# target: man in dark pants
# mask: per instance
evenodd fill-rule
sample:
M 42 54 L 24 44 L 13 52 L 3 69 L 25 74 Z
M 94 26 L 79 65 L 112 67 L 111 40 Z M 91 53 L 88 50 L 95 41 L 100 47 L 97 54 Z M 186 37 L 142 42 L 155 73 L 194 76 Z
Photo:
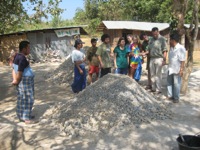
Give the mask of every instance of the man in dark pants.
M 98 48 L 96 53 L 100 63 L 101 71 L 101 76 L 99 77 L 102 77 L 107 74 L 110 73 L 111 73 L 111 62 L 110 55 L 111 53 L 110 46 L 109 42 L 110 44 L 110 36 L 107 34 L 103 34 L 101 37 L 101 41 L 103 42 Z
M 141 47 L 143 52 L 146 52 L 148 48 L 148 44 L 151 37 L 149 37 L 144 31 L 142 34 L 141 32 L 140 39 L 141 40 L 143 40 L 142 46 Z M 148 80 L 148 84 L 146 88 L 145 87 L 146 90 L 150 89 L 150 91 L 152 87 L 151 82 L 150 65 L 149 67 L 150 62 L 150 58 L 148 53 L 147 55 L 147 62 L 146 69 L 148 72 L 148 76 L 147 74 Z

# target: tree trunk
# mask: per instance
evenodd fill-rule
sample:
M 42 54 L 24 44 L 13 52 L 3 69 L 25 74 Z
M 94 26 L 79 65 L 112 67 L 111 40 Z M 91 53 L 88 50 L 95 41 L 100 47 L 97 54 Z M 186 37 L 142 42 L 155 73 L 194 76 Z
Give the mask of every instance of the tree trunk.
M 185 70 L 182 78 L 182 82 L 181 93 L 186 94 L 188 90 L 188 85 L 190 74 L 192 73 L 193 67 L 193 59 L 194 45 L 195 41 L 196 41 L 199 29 L 198 27 L 199 21 L 198 17 L 199 7 L 199 0 L 194 0 L 193 15 L 193 17 L 191 21 L 190 27 L 191 28 L 187 29 L 186 35 L 189 41 L 189 46 L 188 53 L 187 62 L 185 66 Z M 194 24 L 194 29 L 193 27 Z
M 173 13 L 174 17 L 178 20 L 177 30 L 180 36 L 184 35 L 185 34 L 185 30 L 184 25 L 185 19 L 184 21 L 185 15 L 187 10 L 188 0 L 174 0 L 173 7 L 174 12 Z
M 190 75 L 193 69 L 193 55 L 194 45 L 194 41 L 192 41 L 189 43 L 189 47 L 188 54 L 187 63 L 186 63 L 182 79 L 181 93 L 183 94 L 186 94 L 188 90 L 188 86 L 189 80 Z
M 177 30 L 180 36 L 186 34 L 187 38 L 189 41 L 189 45 L 187 61 L 185 67 L 182 79 L 182 83 L 181 92 L 184 94 L 186 94 L 188 87 L 189 77 L 192 71 L 193 67 L 193 58 L 194 44 L 196 40 L 198 33 L 198 25 L 199 21 L 198 18 L 199 6 L 200 0 L 194 0 L 193 3 L 193 17 L 190 24 L 190 28 L 185 32 L 184 23 L 184 18 L 187 10 L 188 0 L 174 0 L 173 5 L 173 14 L 175 18 L 177 18 L 178 21 Z

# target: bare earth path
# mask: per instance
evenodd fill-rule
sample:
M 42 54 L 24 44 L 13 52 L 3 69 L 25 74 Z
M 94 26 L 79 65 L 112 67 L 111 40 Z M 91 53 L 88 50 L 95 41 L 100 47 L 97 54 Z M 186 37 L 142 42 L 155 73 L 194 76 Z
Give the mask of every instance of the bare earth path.
M 16 101 L 15 92 L 15 87 L 10 86 L 11 80 L 11 71 L 10 67 L 2 66 L 4 67 L 0 67 L 0 137 L 0 149 L 13 149 L 13 150 L 17 149 L 21 150 L 26 149 L 31 150 L 56 149 L 54 150 L 71 149 L 76 150 L 83 149 L 114 150 L 118 149 L 153 150 L 177 150 L 178 146 L 176 140 L 178 133 L 187 134 L 194 134 L 200 132 L 200 72 L 197 68 L 191 75 L 189 85 L 189 92 L 186 96 L 182 96 L 180 104 L 171 104 L 171 110 L 173 111 L 174 115 L 172 120 L 168 120 L 151 122 L 151 124 L 144 124 L 137 128 L 133 125 L 123 128 L 110 130 L 109 133 L 103 133 L 99 135 L 82 138 L 75 138 L 72 140 L 61 133 L 56 126 L 42 126 L 40 123 L 32 125 L 26 125 L 17 120 L 15 112 Z M 71 91 L 70 87 L 65 87 L 51 84 L 44 81 L 43 75 L 47 72 L 57 67 L 59 63 L 49 64 L 36 64 L 32 66 L 36 73 L 35 84 L 35 103 L 33 112 L 36 116 L 36 120 L 40 120 L 48 113 L 48 109 L 60 102 L 62 103 L 69 102 L 75 96 Z M 147 81 L 144 75 L 141 82 L 143 84 Z M 163 80 L 163 88 L 166 84 L 164 78 Z

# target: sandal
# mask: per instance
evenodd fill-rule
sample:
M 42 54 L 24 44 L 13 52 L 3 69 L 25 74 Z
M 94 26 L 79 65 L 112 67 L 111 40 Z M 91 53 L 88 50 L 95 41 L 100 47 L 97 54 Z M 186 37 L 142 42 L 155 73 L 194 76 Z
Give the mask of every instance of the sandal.
M 34 124 L 38 122 L 31 120 L 24 120 L 25 124 Z
M 35 119 L 35 116 L 31 115 L 30 118 L 31 119 Z
M 30 119 L 35 119 L 35 116 L 30 116 Z M 21 119 L 18 120 L 21 122 L 25 122 L 25 120 Z
M 19 118 L 19 122 L 26 122 L 24 120 L 20 119 Z
M 170 100 L 174 100 L 174 98 L 172 97 L 166 97 L 166 99 L 172 101 Z
M 152 90 L 149 92 L 155 93 L 156 91 L 157 90 Z
M 152 89 L 151 85 L 149 85 L 145 87 L 145 91 L 146 90 Z

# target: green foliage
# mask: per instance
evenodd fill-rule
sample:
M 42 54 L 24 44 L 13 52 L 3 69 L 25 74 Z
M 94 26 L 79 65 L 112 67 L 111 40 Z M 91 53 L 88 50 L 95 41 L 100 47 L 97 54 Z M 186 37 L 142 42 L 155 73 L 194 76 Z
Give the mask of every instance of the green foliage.
M 166 0 L 162 2 L 160 6 L 160 10 L 158 11 L 158 15 L 156 16 L 156 20 L 159 22 L 170 22 L 171 21 L 172 13 L 172 7 L 173 3 L 172 5 L 172 0 Z
M 188 7 L 188 11 L 186 13 L 185 19 L 185 23 L 190 24 L 191 21 L 193 16 L 192 17 L 193 12 L 194 2 L 194 0 L 189 0 L 189 3 L 187 7 Z M 199 14 L 200 14 L 200 13 L 199 12 Z
M 104 20 L 122 20 L 123 16 L 124 6 L 123 8 L 124 2 L 120 0 L 109 0 L 111 1 L 103 2 L 99 3 L 99 17 Z
M 62 20 L 60 16 L 55 15 L 55 17 L 54 15 L 51 22 L 51 26 L 54 27 L 60 27 Z
M 89 25 L 86 29 L 89 33 L 94 34 L 98 26 L 102 20 L 126 20 L 154 22 L 170 22 L 175 28 L 176 20 L 172 16 L 172 12 L 173 0 L 84 0 L 84 9 L 77 8 L 75 16 L 72 20 L 63 20 L 60 16 L 63 11 L 64 10 L 59 8 L 59 4 L 62 0 L 49 0 L 48 4 L 44 4 L 42 0 L 1 0 L 2 6 L 0 10 L 0 16 L 1 14 L 0 23 L 0 33 L 5 33 L 13 31 L 22 30 L 29 28 L 33 29 L 41 27 L 57 27 L 77 25 Z M 193 0 L 190 0 L 185 18 L 185 23 L 189 23 L 192 18 L 192 14 Z M 34 14 L 30 16 L 27 15 L 27 11 L 22 4 L 24 2 L 29 2 L 30 5 L 34 12 Z M 42 22 L 42 17 L 47 18 L 50 13 L 52 20 L 46 23 Z
M 96 0 L 85 0 L 85 9 L 86 17 L 89 19 L 93 19 L 97 17 L 98 17 L 98 1 Z
M 102 21 L 98 18 L 94 18 L 96 19 L 92 19 L 90 22 L 90 23 L 86 29 L 88 32 L 89 33 L 93 35 L 94 34 L 95 34 L 97 28 L 101 22 Z
M 170 22 L 169 20 L 170 24 L 170 32 L 173 33 L 175 31 L 177 31 L 178 21 L 178 19 L 176 17 L 175 19 L 173 15 L 171 18 L 170 16 Z
M 83 9 L 77 8 L 76 11 L 75 15 L 74 20 L 77 24 L 83 24 L 87 23 L 87 20 L 86 13 Z
M 10 31 L 22 26 L 22 23 L 20 21 L 27 17 L 25 12 L 22 7 L 20 0 L 3 0 L 1 1 L 0 18 L 0 33 L 4 33 L 8 27 Z
M 22 29 L 25 28 L 26 24 L 35 24 L 42 23 L 42 17 L 48 18 L 48 14 L 49 14 L 58 19 L 58 18 L 63 11 L 63 9 L 60 9 L 58 6 L 61 1 L 62 0 L 49 0 L 47 5 L 46 6 L 43 2 L 43 0 L 1 0 L 1 4 L 0 15 L 1 16 L 0 21 L 0 34 L 2 34 L 17 31 Z M 29 2 L 34 13 L 34 14 L 30 16 L 27 14 L 27 10 L 23 7 L 23 3 L 25 2 Z
M 85 5 L 84 9 L 77 9 L 74 19 L 77 24 L 88 24 L 88 32 L 90 33 L 94 33 L 99 23 L 103 20 L 127 20 L 155 22 L 170 22 L 170 17 L 172 16 L 171 11 L 172 13 L 172 1 L 170 0 L 122 0 L 85 0 Z

